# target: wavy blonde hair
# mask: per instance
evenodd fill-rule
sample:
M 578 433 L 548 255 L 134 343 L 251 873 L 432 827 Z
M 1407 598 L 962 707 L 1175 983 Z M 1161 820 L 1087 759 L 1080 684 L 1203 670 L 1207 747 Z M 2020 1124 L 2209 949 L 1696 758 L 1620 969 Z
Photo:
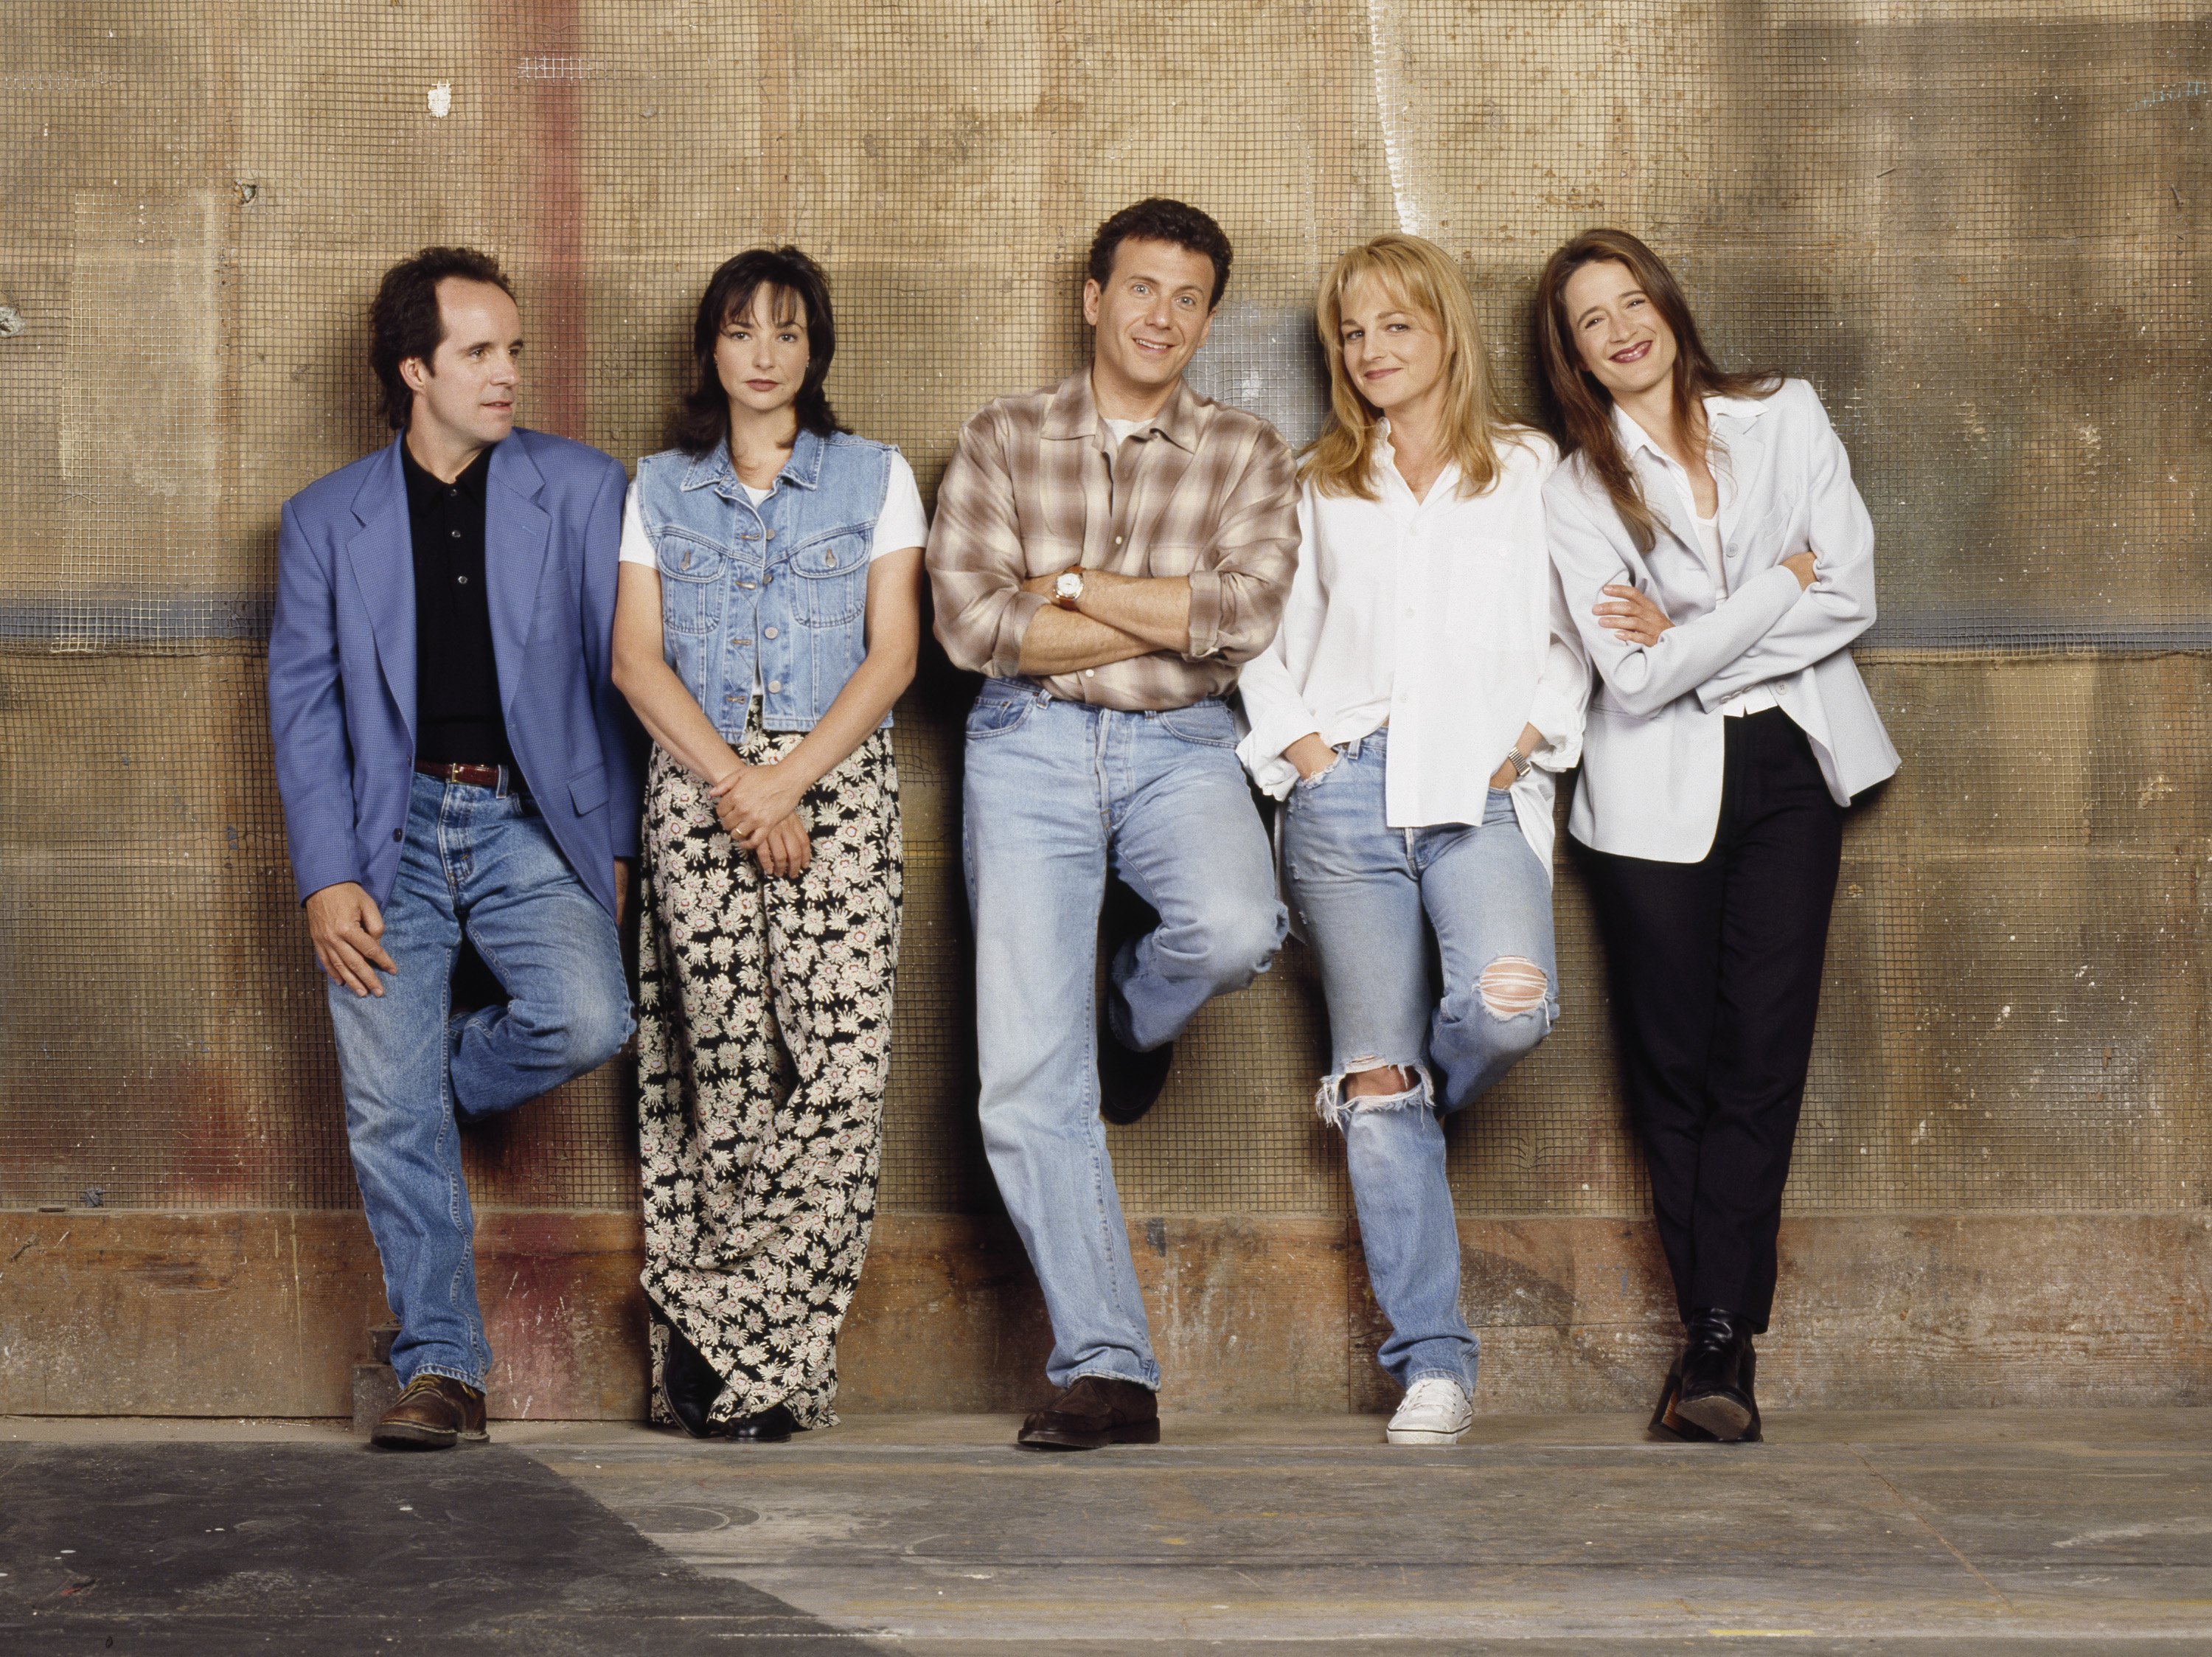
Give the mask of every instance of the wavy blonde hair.
M 1321 433 L 1301 458 L 1300 476 L 1325 495 L 1380 498 L 1372 470 L 1382 414 L 1359 393 L 1346 369 L 1340 333 L 1345 298 L 1355 285 L 1372 277 L 1402 307 L 1431 319 L 1443 338 L 1446 405 L 1452 426 L 1449 450 L 1460 470 L 1460 494 L 1478 496 L 1495 486 L 1500 473 L 1499 445 L 1521 441 L 1531 434 L 1500 405 L 1492 386 L 1489 359 L 1467 287 L 1451 258 L 1436 244 L 1416 236 L 1390 232 L 1344 253 L 1320 285 L 1316 300 L 1316 322 L 1330 369 L 1331 410 Z

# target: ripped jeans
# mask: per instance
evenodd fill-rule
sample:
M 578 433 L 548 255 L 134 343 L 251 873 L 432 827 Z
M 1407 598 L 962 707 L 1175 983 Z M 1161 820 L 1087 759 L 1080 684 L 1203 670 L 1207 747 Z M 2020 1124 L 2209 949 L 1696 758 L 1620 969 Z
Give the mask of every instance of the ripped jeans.
M 1334 766 L 1291 790 L 1282 828 L 1288 895 L 1318 963 L 1329 1016 L 1333 1067 L 1316 1100 L 1320 1113 L 1345 1134 L 1348 1167 L 1372 1289 L 1393 1330 L 1378 1355 L 1383 1368 L 1403 1386 L 1431 1374 L 1449 1377 L 1473 1392 L 1480 1344 L 1459 1311 L 1460 1258 L 1440 1118 L 1479 1097 L 1547 1034 L 1559 1013 L 1550 874 L 1519 830 L 1508 792 L 1491 790 L 1482 823 L 1394 830 L 1384 820 L 1387 728 L 1346 746 Z M 1343 1090 L 1351 1074 L 1395 1066 L 1414 1075 L 1411 1091 L 1347 1098 Z M 1440 996 L 1431 977 L 1431 934 L 1443 977 Z

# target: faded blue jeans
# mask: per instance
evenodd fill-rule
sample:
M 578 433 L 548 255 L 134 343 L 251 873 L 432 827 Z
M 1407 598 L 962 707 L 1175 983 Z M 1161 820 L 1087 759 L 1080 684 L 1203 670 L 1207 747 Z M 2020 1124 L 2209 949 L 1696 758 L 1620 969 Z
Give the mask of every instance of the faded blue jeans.
M 401 1327 L 391 1359 L 403 1386 L 420 1372 L 447 1376 L 482 1390 L 492 1359 L 476 1291 L 472 1213 L 461 1162 L 456 1118 L 483 1118 L 518 1106 L 612 1058 L 633 1027 L 615 922 L 577 878 L 526 795 L 415 776 L 398 876 L 384 911 L 383 945 L 398 972 L 380 974 L 386 994 L 365 998 L 333 983 L 328 990 L 355 1172 L 383 1267 L 387 1302 Z M 509 996 L 507 1003 L 453 1016 L 450 983 L 464 934 Z
M 1095 997 L 1098 918 L 1109 868 L 1159 913 L 1158 927 L 1119 951 L 1110 967 L 1107 1015 L 1119 1040 L 1144 1051 L 1173 1039 L 1210 997 L 1243 987 L 1270 963 L 1286 930 L 1266 838 L 1233 748 L 1237 735 L 1229 710 L 1215 699 L 1157 713 L 1113 710 L 1051 698 L 1025 679 L 987 680 L 967 721 L 963 855 L 975 936 L 981 1127 L 994 1174 L 1042 1287 L 1055 1337 L 1047 1376 L 1056 1387 L 1088 1374 L 1158 1386 L 1159 1380 L 1101 1119 Z
M 1345 1135 L 1349 1173 L 1373 1291 L 1393 1330 L 1378 1358 L 1400 1385 L 1440 1374 L 1474 1392 L 1480 1344 L 1459 1311 L 1460 1256 L 1440 1118 L 1479 1097 L 1546 1036 L 1559 1014 L 1550 874 L 1521 832 L 1507 792 L 1490 790 L 1482 825 L 1391 829 L 1384 816 L 1388 728 L 1346 746 L 1329 770 L 1293 786 L 1282 826 L 1287 888 L 1319 966 L 1331 1026 L 1332 1069 L 1317 1094 L 1317 1109 Z M 1405 1092 L 1346 1098 L 1349 1075 L 1395 1066 L 1413 1074 L 1415 1086 Z M 1441 996 L 1431 976 L 1430 936 L 1442 971 Z

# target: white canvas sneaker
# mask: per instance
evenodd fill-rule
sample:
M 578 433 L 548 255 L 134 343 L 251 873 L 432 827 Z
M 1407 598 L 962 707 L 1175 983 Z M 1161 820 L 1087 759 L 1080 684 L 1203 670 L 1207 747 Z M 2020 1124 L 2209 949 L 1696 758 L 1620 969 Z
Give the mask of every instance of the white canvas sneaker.
M 1465 1389 L 1448 1378 L 1431 1375 L 1417 1380 L 1405 1395 L 1387 1428 L 1387 1441 L 1392 1444 L 1431 1445 L 1455 1443 L 1472 1425 L 1472 1403 Z

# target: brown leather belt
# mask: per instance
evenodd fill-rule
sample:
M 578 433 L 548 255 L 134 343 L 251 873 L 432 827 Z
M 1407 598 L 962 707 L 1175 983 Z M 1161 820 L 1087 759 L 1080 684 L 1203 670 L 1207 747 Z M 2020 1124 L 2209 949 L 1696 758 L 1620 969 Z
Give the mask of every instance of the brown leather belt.
M 498 765 L 419 761 L 413 765 L 416 772 L 437 778 L 448 783 L 463 783 L 496 789 L 501 786 L 503 768 Z

